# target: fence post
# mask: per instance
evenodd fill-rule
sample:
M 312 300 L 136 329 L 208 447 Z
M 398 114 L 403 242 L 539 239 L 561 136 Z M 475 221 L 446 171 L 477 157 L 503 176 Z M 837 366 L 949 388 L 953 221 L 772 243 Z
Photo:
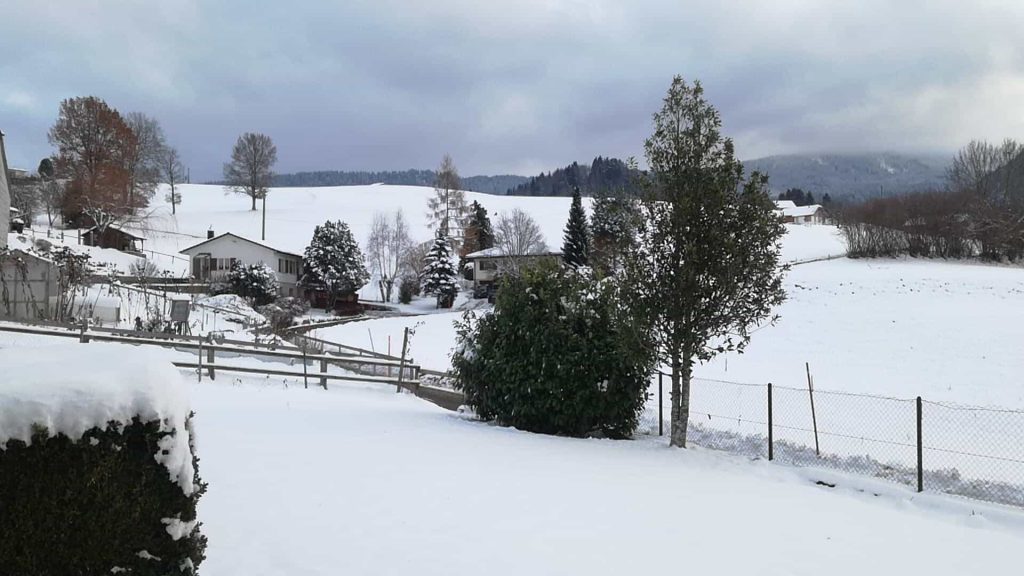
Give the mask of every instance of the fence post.
M 659 423 L 658 421 L 659 436 L 663 436 L 663 377 L 664 375 L 659 369 L 658 374 L 658 409 Z
M 916 399 L 917 456 L 917 491 L 922 493 L 924 489 L 923 472 L 923 453 L 922 430 L 922 399 L 919 395 Z
M 407 350 L 409 330 L 406 326 L 404 331 L 402 351 L 400 359 L 398 382 L 396 386 L 396 393 L 401 392 L 405 366 L 405 358 Z
M 303 371 L 304 385 L 304 389 L 308 389 L 308 374 L 307 359 L 307 355 L 305 346 L 302 347 L 303 359 Z
M 812 420 L 815 442 L 816 455 L 820 458 L 820 451 L 817 426 L 816 421 L 816 416 L 813 392 L 813 381 L 809 369 L 809 363 L 805 363 L 807 374 L 808 388 L 809 392 Z
M 215 370 L 214 366 L 215 360 L 215 350 L 212 346 L 207 349 L 207 362 L 209 365 L 209 376 L 211 380 L 215 380 Z
M 203 342 L 201 338 L 198 342 L 198 371 L 197 369 L 198 377 L 198 382 L 202 383 L 203 361 Z
M 320 364 L 321 373 L 326 375 L 327 371 L 327 362 L 326 358 L 322 358 Z M 327 391 L 327 380 L 326 376 L 321 376 L 320 381 L 321 386 Z
M 767 413 L 768 421 L 768 457 L 769 461 L 772 461 L 774 456 L 773 451 L 773 388 L 772 383 L 769 382 L 767 387 L 768 393 Z
M 85 318 L 83 318 L 81 323 L 80 332 L 80 343 L 88 343 L 90 340 L 86 333 L 88 326 L 88 320 Z

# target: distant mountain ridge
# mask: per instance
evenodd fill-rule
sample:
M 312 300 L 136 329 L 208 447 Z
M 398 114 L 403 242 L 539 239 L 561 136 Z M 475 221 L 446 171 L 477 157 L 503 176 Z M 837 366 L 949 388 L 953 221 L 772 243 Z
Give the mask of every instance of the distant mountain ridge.
M 402 171 L 319 171 L 276 174 L 271 185 L 277 187 L 312 187 L 381 184 L 397 185 L 433 186 L 437 173 L 432 170 L 423 170 L 411 169 Z M 509 189 L 530 180 L 526 177 L 513 175 L 481 175 L 477 176 L 462 177 L 461 181 L 463 190 L 494 194 L 503 194 Z
M 744 161 L 746 174 L 756 170 L 768 175 L 769 185 L 774 193 L 779 193 L 791 188 L 799 188 L 813 193 L 819 197 L 827 193 L 833 198 L 864 198 L 882 195 L 886 196 L 918 191 L 939 189 L 944 186 L 949 159 L 936 156 L 919 156 L 889 153 L 867 153 L 859 154 L 777 155 Z

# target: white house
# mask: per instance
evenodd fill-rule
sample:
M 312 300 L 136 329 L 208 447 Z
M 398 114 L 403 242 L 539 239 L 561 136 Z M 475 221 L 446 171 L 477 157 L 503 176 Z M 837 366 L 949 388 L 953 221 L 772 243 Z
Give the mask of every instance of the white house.
M 467 254 L 465 258 L 467 267 L 472 267 L 474 288 L 484 285 L 492 284 L 496 281 L 500 269 L 507 266 L 522 266 L 547 260 L 554 262 L 560 262 L 562 252 L 544 252 L 535 254 L 517 255 L 507 255 L 501 247 L 493 247 L 488 249 Z
M 775 200 L 776 209 L 775 212 L 783 217 L 784 223 L 809 224 L 829 224 L 831 220 L 827 211 L 823 206 L 817 205 L 797 206 L 794 202 L 785 200 Z
M 215 237 L 211 231 L 207 240 L 180 251 L 191 258 L 191 274 L 196 280 L 206 282 L 221 282 L 226 280 L 228 274 L 235 263 L 245 266 L 263 263 L 276 272 L 281 296 L 301 296 L 297 284 L 302 271 L 302 256 L 277 249 L 255 241 L 230 233 L 225 233 Z
M 9 230 L 9 218 L 0 217 L 0 282 L 3 286 L 2 295 L 0 299 L 0 316 L 30 319 L 51 318 L 51 301 L 57 294 L 57 272 L 52 261 L 16 246 L 8 248 Z M 0 215 L 7 215 L 10 210 L 10 190 L 3 134 L 0 130 Z

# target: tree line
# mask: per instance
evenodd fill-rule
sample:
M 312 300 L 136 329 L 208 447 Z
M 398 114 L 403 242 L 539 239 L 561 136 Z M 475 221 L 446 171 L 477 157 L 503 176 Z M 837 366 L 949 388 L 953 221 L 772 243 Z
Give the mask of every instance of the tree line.
M 439 174 L 434 170 L 426 170 L 411 169 L 400 171 L 317 171 L 280 174 L 275 174 L 272 180 L 272 187 L 317 187 L 380 184 L 419 186 L 432 186 Z M 461 184 L 465 190 L 494 194 L 504 194 L 507 190 L 529 180 L 525 177 L 514 175 L 479 175 L 461 178 Z M 214 182 L 219 185 L 224 182 Z
M 599 157 L 588 166 L 574 162 L 566 167 L 532 177 L 527 181 L 507 190 L 508 195 L 527 196 L 571 196 L 577 188 L 586 196 L 599 196 L 632 185 L 639 174 L 638 170 L 619 159 Z
M 943 189 L 922 191 L 895 197 L 877 198 L 845 207 L 838 212 L 841 229 L 847 241 L 849 255 L 855 257 L 892 257 L 901 255 L 949 258 L 978 258 L 989 261 L 1018 261 L 1024 258 L 1024 146 L 1014 140 L 1006 140 L 1000 144 L 974 140 L 956 154 L 947 173 L 947 182 Z

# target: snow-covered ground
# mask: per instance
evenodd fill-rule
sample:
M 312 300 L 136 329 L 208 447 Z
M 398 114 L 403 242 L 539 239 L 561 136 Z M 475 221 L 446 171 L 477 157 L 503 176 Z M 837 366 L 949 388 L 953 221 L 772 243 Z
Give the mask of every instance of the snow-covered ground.
M 862 575 L 879 573 L 945 575 L 1013 573 L 1024 536 L 1024 513 L 1008 508 L 964 503 L 936 494 L 919 495 L 896 485 L 812 470 L 790 468 L 704 450 L 679 451 L 651 441 L 624 442 L 547 437 L 472 422 L 390 389 L 344 385 L 325 391 L 272 386 L 205 384 L 193 386 L 201 475 L 210 485 L 198 511 L 210 544 L 202 572 L 210 576 L 233 574 L 485 574 L 629 574 L 678 572 L 709 574 Z M 830 488 L 814 484 L 820 479 L 839 486 Z

